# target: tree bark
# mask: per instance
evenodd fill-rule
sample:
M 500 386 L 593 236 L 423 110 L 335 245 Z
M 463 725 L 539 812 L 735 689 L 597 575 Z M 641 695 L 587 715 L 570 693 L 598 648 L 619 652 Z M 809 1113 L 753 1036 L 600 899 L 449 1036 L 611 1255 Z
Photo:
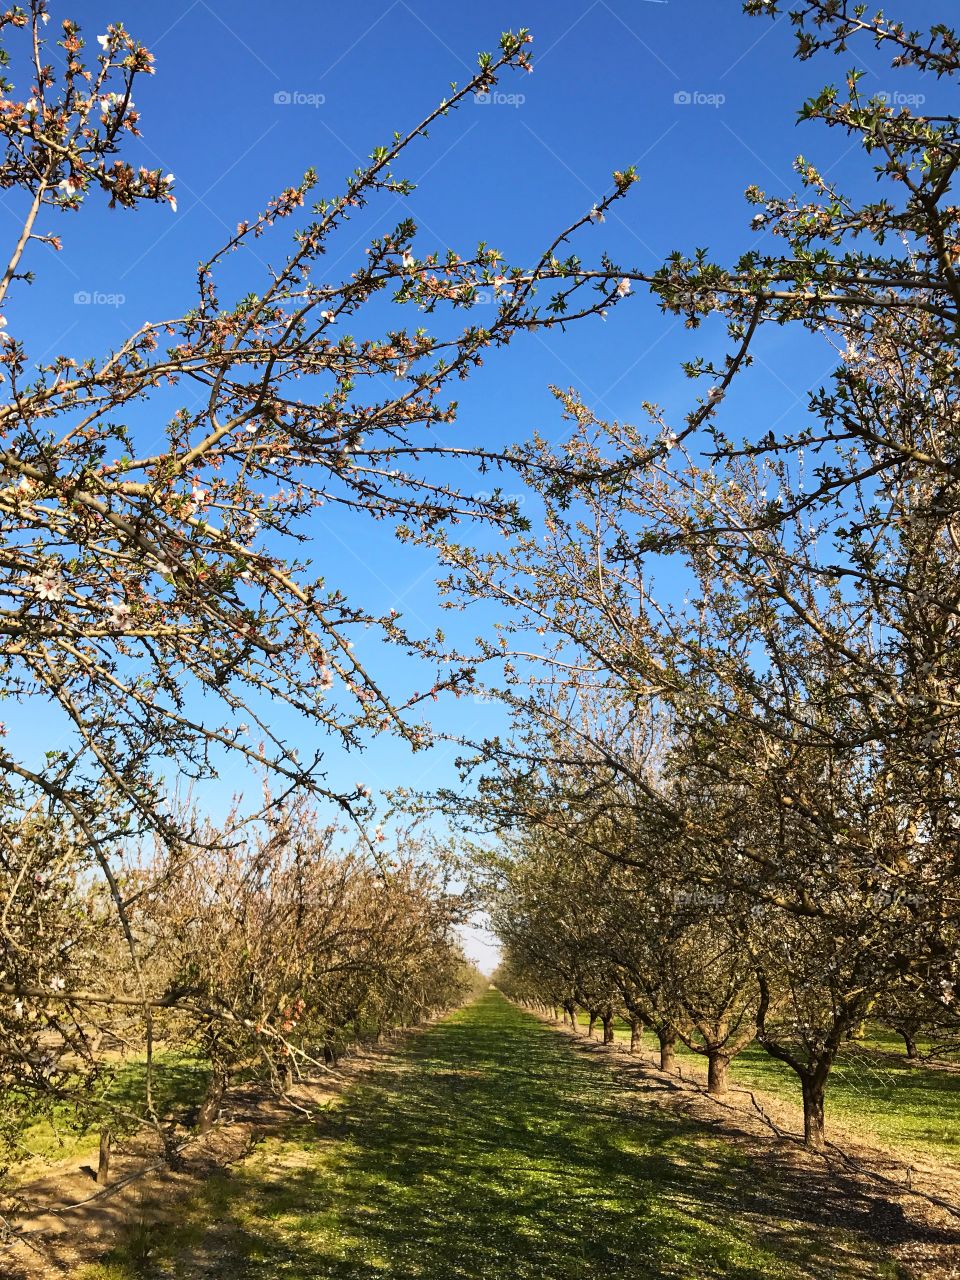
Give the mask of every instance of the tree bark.
M 726 1053 L 718 1050 L 710 1050 L 708 1054 L 708 1094 L 715 1096 L 720 1096 L 727 1092 L 727 1073 L 730 1059 Z
M 630 1054 L 636 1053 L 638 1047 L 642 1047 L 643 1024 L 639 1019 L 630 1018 Z
M 918 1049 L 916 1041 L 910 1033 L 905 1031 L 900 1031 L 905 1044 L 906 1056 L 911 1059 L 915 1059 L 918 1055 Z
M 101 1186 L 106 1186 L 109 1181 L 109 1173 L 112 1148 L 112 1134 L 109 1128 L 102 1128 L 100 1136 L 98 1166 L 96 1176 L 96 1183 Z
M 589 1013 L 589 1019 L 587 1033 L 587 1038 L 592 1038 L 593 1036 L 595 1026 L 597 1019 L 597 1015 L 592 1009 Z
M 602 1017 L 603 1031 L 603 1043 L 606 1045 L 614 1042 L 613 1017 L 612 1013 Z
M 564 1011 L 569 1016 L 571 1029 L 577 1035 L 576 1012 L 576 1007 L 574 1001 L 568 1001 L 564 1003 Z
M 227 1086 L 228 1078 L 227 1073 L 221 1069 L 214 1068 L 211 1075 L 206 1094 L 198 1112 L 197 1128 L 200 1134 L 206 1134 L 211 1130 L 217 1118 Z
M 802 1088 L 804 1115 L 804 1134 L 805 1144 L 813 1150 L 822 1150 L 825 1142 L 824 1105 L 824 1084 L 815 1077 L 802 1077 Z
M 672 1071 L 674 1062 L 676 1042 L 677 1038 L 675 1033 L 671 1031 L 657 1032 L 660 1049 L 660 1070 L 665 1071 Z

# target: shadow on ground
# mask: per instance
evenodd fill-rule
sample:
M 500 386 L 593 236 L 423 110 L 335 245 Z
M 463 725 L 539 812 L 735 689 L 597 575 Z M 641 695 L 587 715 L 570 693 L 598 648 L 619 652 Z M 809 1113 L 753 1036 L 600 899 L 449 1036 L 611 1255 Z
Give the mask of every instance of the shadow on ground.
M 139 1241 L 137 1258 L 126 1244 L 90 1276 L 175 1275 L 179 1277 L 328 1277 L 344 1280 L 557 1280 L 593 1276 L 761 1279 L 807 1277 L 823 1280 L 901 1275 L 884 1254 L 887 1246 L 911 1236 L 897 1206 L 820 1177 L 806 1162 L 757 1162 L 701 1125 L 622 1093 L 611 1075 L 580 1057 L 555 1033 L 493 993 L 424 1033 L 368 1084 L 355 1087 L 321 1125 L 305 1125 L 268 1144 L 231 1176 L 213 1177 L 176 1228 Z

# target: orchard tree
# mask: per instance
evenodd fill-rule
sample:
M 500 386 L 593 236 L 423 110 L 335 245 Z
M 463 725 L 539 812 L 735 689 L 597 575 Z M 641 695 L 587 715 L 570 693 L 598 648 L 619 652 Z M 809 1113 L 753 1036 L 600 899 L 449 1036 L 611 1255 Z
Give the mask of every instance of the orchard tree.
M 139 135 L 138 86 L 154 70 L 152 54 L 118 21 L 99 33 L 53 17 L 43 0 L 1 14 L 3 186 L 23 212 L 0 283 L 0 568 L 3 696 L 26 707 L 53 708 L 59 745 L 37 765 L 10 734 L 0 746 L 8 810 L 69 830 L 69 840 L 51 862 L 64 885 L 29 907 L 56 952 L 74 878 L 95 869 L 103 877 L 130 954 L 129 977 L 152 1043 L 151 1019 L 178 996 L 153 986 L 137 953 L 146 936 L 136 921 L 150 887 L 139 882 L 131 902 L 123 884 L 126 851 L 157 837 L 190 881 L 203 859 L 204 826 L 183 825 L 167 796 L 171 773 L 188 786 L 216 776 L 228 763 L 268 770 L 278 799 L 299 788 L 326 798 L 363 832 L 372 806 L 365 784 L 334 793 L 325 780 L 327 750 L 361 748 L 371 734 L 396 733 L 416 750 L 430 743 L 422 707 L 442 690 L 464 693 L 472 680 L 471 664 L 450 652 L 443 638 L 411 635 L 398 614 L 357 600 L 301 553 L 314 509 L 324 504 L 393 526 L 401 538 L 467 519 L 505 530 L 517 526 L 517 507 L 500 496 L 462 492 L 446 460 L 492 472 L 515 459 L 467 442 L 445 443 L 456 416 L 454 389 L 494 351 L 525 331 L 568 323 L 559 303 L 539 297 L 535 278 L 550 277 L 566 242 L 629 189 L 634 175 L 619 172 L 608 195 L 553 235 L 532 265 L 514 266 L 487 243 L 464 255 L 421 247 L 410 218 L 372 232 L 365 252 L 340 275 L 332 275 L 333 246 L 373 215 L 377 199 L 404 196 L 413 188 L 394 168 L 407 149 L 503 74 L 531 69 L 531 33 L 504 33 L 496 54 L 480 54 L 476 73 L 412 128 L 379 145 L 338 191 L 320 192 L 313 170 L 276 196 L 203 259 L 178 315 L 147 318 L 109 352 L 61 351 L 37 360 L 16 308 L 45 254 L 64 251 L 60 225 L 102 200 L 119 216 L 143 204 L 178 210 L 173 173 L 131 165 L 125 144 Z M 42 1027 L 111 996 L 66 968 L 38 981 L 7 931 L 0 941 L 5 1000 L 26 1002 Z M 370 658 L 376 639 L 425 657 L 434 666 L 422 692 L 405 697 L 386 687 Z M 252 1029 L 222 991 L 201 1015 L 219 1018 L 226 1062 Z M 235 285 L 238 262 L 262 239 L 274 244 L 273 269 Z M 18 865 L 3 885 L 8 921 L 25 903 Z M 479 284 L 497 290 L 497 305 L 480 324 L 471 312 Z M 613 284 L 581 310 L 587 316 L 619 301 Z M 281 712 L 301 726 L 294 742 L 280 732 Z M 398 303 L 397 322 L 383 326 L 382 300 Z M 184 888 L 168 864 L 158 891 Z M 423 1009 L 431 979 L 424 973 L 414 1006 Z M 149 414 L 155 424 L 148 442 L 137 425 Z
M 415 1023 L 456 1001 L 463 989 L 462 957 L 453 935 L 456 902 L 412 845 L 400 845 L 380 867 L 370 866 L 360 850 L 337 854 L 335 846 L 342 833 L 320 823 L 304 794 L 270 807 L 270 819 L 255 829 L 235 820 L 209 832 L 191 858 L 148 869 L 148 889 L 140 901 L 144 944 L 151 939 L 150 972 L 162 990 L 160 1003 L 174 1011 L 177 1039 L 196 1047 L 210 1064 L 209 1087 L 198 1116 L 201 1132 L 214 1122 L 230 1082 L 242 1071 L 252 1071 L 286 1092 L 300 1076 L 335 1064 L 345 1044 L 364 1037 L 364 1027 Z
M 952 696 L 954 656 L 940 639 L 931 661 L 932 625 L 921 610 L 954 583 L 957 549 L 914 514 L 914 490 L 895 495 L 899 516 L 872 546 L 876 572 L 840 583 L 822 574 L 817 552 L 824 528 L 799 514 L 783 519 L 768 487 L 795 483 L 787 468 L 747 459 L 704 469 L 679 447 L 615 484 L 583 484 L 571 510 L 543 484 L 549 538 L 518 538 L 512 548 L 484 556 L 448 546 L 461 594 L 510 605 L 502 636 L 516 737 L 480 744 L 489 766 L 476 811 L 490 818 L 554 830 L 562 797 L 573 793 L 591 820 L 565 826 L 566 840 L 590 842 L 615 865 L 633 865 L 651 874 L 653 915 L 662 953 L 646 996 L 661 1017 L 673 1001 L 672 1024 L 696 1011 L 702 1048 L 716 1058 L 716 1087 L 722 1088 L 726 1000 L 721 982 L 712 1019 L 703 992 L 685 993 L 673 955 L 687 925 L 669 902 L 672 889 L 707 890 L 739 904 L 740 945 L 731 937 L 732 989 L 745 997 L 736 1019 L 748 1039 L 747 1010 L 757 997 L 751 964 L 767 984 L 758 1034 L 771 1053 L 786 1047 L 771 1028 L 791 984 L 797 986 L 795 1026 L 804 1029 L 804 1055 L 785 1056 L 802 1080 L 810 1145 L 822 1143 L 823 1087 L 840 1045 L 879 996 L 905 986 L 947 1005 L 955 984 L 955 794 L 951 782 L 960 740 Z M 793 941 L 768 967 L 750 947 L 751 903 L 764 912 L 765 927 Z M 578 411 L 579 423 L 565 449 L 576 465 L 593 470 L 598 452 L 592 422 Z M 655 571 L 668 554 L 673 584 L 664 596 Z M 666 726 L 661 744 L 651 755 L 644 725 Z M 523 641 L 546 631 L 558 639 L 535 653 Z M 905 577 L 923 591 L 919 613 L 915 592 L 901 589 Z M 629 976 L 642 991 L 642 966 Z M 591 698 L 600 714 L 582 714 Z

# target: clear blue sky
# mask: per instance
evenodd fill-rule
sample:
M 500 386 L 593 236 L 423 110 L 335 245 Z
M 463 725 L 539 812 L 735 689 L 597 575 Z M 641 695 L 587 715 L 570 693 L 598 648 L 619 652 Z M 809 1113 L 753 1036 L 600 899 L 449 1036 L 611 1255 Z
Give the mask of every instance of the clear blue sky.
M 535 73 L 508 77 L 499 89 L 523 101 L 467 105 L 408 156 L 401 170 L 419 183 L 408 209 L 419 225 L 418 251 L 451 246 L 468 252 L 481 237 L 521 262 L 609 188 L 612 169 L 636 163 L 641 181 L 627 201 L 579 247 L 585 259 L 604 250 L 627 265 L 652 269 L 673 249 L 707 245 L 720 258 L 732 258 L 756 242 L 742 191 L 754 181 L 779 195 L 795 189 L 790 162 L 800 150 L 845 176 L 853 190 L 869 190 L 869 174 L 841 137 L 794 124 L 801 100 L 853 64 L 854 56 L 797 64 L 788 22 L 743 18 L 738 0 L 525 0 L 461 5 L 442 0 L 285 1 L 166 0 L 161 4 L 92 0 L 66 6 L 53 1 L 51 13 L 80 19 L 89 40 L 118 18 L 155 53 L 158 74 L 140 85 L 144 162 L 175 172 L 180 210 L 85 211 L 83 218 L 60 219 L 65 252 L 41 265 L 38 285 L 18 293 L 11 309 L 36 358 L 55 350 L 93 354 L 143 321 L 181 314 L 191 303 L 195 262 L 308 166 L 318 168 L 321 194 L 333 194 L 373 147 L 422 118 L 455 80 L 469 79 L 480 49 L 495 49 L 500 30 L 527 25 L 534 31 Z M 713 345 L 716 334 L 690 334 L 639 295 L 609 317 L 548 338 L 534 337 L 496 356 L 462 396 L 461 439 L 495 446 L 539 430 L 553 437 L 562 429 L 548 383 L 576 387 L 592 407 L 612 417 L 637 418 L 642 400 L 659 400 L 679 417 L 693 397 L 678 363 Z M 317 513 L 314 560 L 376 608 L 395 605 L 426 629 L 441 623 L 430 558 L 395 546 L 381 527 L 350 536 Z M 831 354 L 773 332 L 758 347 L 761 359 L 742 390 L 723 406 L 738 426 L 802 416 L 804 390 L 831 369 Z M 362 761 L 329 759 L 333 781 L 419 786 L 453 781 L 450 750 L 411 759 L 398 745 L 382 741 Z M 458 703 L 436 714 L 440 726 L 493 725 L 496 712 L 481 703 Z M 911 88 L 866 47 L 871 91 Z M 921 24 L 945 16 L 948 5 L 910 0 L 909 17 Z M 381 230 L 393 226 L 404 211 L 385 200 L 375 212 Z M 122 297 L 119 304 L 76 304 L 77 291 Z M 406 683 L 412 674 L 385 652 L 382 663 Z M 259 265 L 251 261 L 250 289 L 260 287 Z M 0 196 L 12 231 L 12 203 Z

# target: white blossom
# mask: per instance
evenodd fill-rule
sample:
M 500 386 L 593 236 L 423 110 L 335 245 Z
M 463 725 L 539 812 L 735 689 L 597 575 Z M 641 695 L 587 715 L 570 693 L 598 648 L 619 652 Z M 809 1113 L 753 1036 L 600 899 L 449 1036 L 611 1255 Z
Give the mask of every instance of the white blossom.
M 30 583 L 35 593 L 41 600 L 50 601 L 58 601 L 63 599 L 65 592 L 64 583 L 58 571 L 54 569 L 45 569 L 30 577 Z

